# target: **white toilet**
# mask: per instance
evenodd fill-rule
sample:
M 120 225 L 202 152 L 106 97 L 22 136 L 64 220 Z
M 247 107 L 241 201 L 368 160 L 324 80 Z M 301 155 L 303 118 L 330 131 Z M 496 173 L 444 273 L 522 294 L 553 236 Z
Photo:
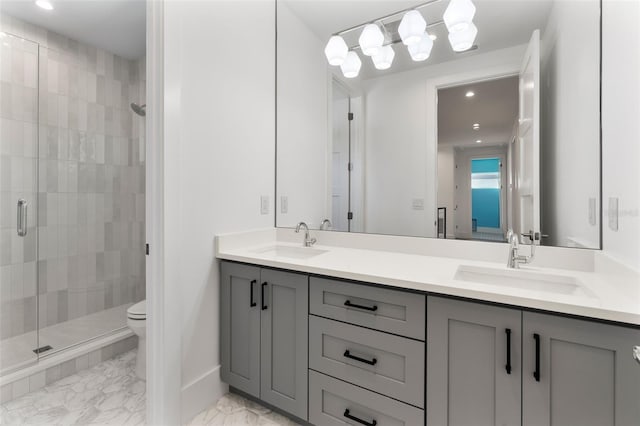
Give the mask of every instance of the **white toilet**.
M 138 337 L 138 350 L 136 360 L 136 373 L 139 378 L 146 380 L 146 299 L 133 305 L 127 309 L 127 325 Z

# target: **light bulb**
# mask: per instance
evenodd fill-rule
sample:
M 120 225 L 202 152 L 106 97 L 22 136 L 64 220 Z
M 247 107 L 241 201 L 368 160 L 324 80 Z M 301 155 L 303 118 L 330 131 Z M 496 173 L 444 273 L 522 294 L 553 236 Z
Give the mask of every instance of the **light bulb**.
M 386 45 L 381 48 L 378 54 L 372 57 L 373 62 L 376 69 L 381 70 L 385 70 L 391 67 L 395 54 L 395 53 L 391 45 Z
M 347 55 L 348 51 L 348 47 L 344 40 L 341 36 L 333 35 L 329 40 L 326 46 L 324 51 L 328 61 L 330 65 L 337 66 L 341 65 L 344 61 Z
M 373 56 L 378 54 L 384 42 L 384 36 L 381 31 L 377 24 L 367 24 L 364 28 L 359 38 L 359 44 L 361 48 L 363 54 L 367 56 Z
M 460 32 L 466 30 L 471 25 L 476 9 L 471 0 L 451 0 L 443 15 L 443 19 L 447 28 L 450 33 Z
M 408 50 L 413 61 L 423 61 L 429 58 L 433 45 L 433 41 L 425 31 L 418 43 L 414 44 L 408 46 Z
M 50 1 L 46 0 L 36 0 L 36 5 L 41 8 L 47 10 L 53 10 L 53 6 Z
M 419 42 L 426 28 L 426 22 L 420 12 L 412 10 L 405 13 L 398 28 L 398 32 L 404 44 L 408 46 Z
M 352 51 L 349 51 L 344 61 L 340 66 L 343 73 L 344 77 L 349 78 L 354 78 L 358 76 L 360 69 L 362 64 L 360 59 L 356 52 Z
M 478 31 L 475 25 L 472 22 L 466 30 L 450 33 L 448 34 L 449 41 L 453 50 L 457 52 L 461 52 L 470 49 L 473 45 Z

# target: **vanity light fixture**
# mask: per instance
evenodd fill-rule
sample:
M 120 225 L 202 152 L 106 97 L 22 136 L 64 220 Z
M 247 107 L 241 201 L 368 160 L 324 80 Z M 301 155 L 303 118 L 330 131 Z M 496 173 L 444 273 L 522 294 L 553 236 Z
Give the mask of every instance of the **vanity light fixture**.
M 47 0 L 36 0 L 35 3 L 37 6 L 45 10 L 49 10 L 47 11 L 53 10 L 53 6 L 51 2 Z
M 376 69 L 383 70 L 390 68 L 392 64 L 393 60 L 395 56 L 395 53 L 391 45 L 387 45 L 382 47 L 377 55 L 372 56 L 372 60 Z
M 330 65 L 338 66 L 342 64 L 346 57 L 349 50 L 347 45 L 342 37 L 338 35 L 333 35 L 329 40 L 326 46 L 324 51 L 328 61 Z
M 420 42 L 423 34 L 426 30 L 427 24 L 421 13 L 416 10 L 411 10 L 405 13 L 398 28 L 398 33 L 400 36 L 403 43 L 407 46 L 411 46 Z
M 475 143 L 480 143 L 483 141 L 479 139 L 475 141 L 477 142 Z
M 472 127 L 474 131 L 475 130 L 479 130 L 479 123 L 474 123 Z
M 360 50 L 366 56 L 370 56 L 376 69 L 383 70 L 391 67 L 395 54 L 392 45 L 401 42 L 406 46 L 413 61 L 423 61 L 429 58 L 434 42 L 438 37 L 434 34 L 430 34 L 427 30 L 440 25 L 446 25 L 449 32 L 449 41 L 453 50 L 457 52 L 462 52 L 472 48 L 478 31 L 472 21 L 475 14 L 476 9 L 471 0 L 451 0 L 443 16 L 443 20 L 435 21 L 428 24 L 419 9 L 438 2 L 442 0 L 428 0 L 411 8 L 399 11 L 362 24 L 356 25 L 335 33 L 331 36 L 325 47 L 324 53 L 330 65 L 341 67 L 343 74 L 346 78 L 353 78 L 358 75 L 362 63 L 356 50 Z M 347 33 L 361 30 L 357 45 L 351 46 L 347 45 L 343 37 Z M 395 24 L 402 15 L 396 31 L 390 32 L 386 25 Z
M 418 43 L 414 44 L 408 46 L 408 50 L 413 61 L 423 61 L 427 59 L 430 55 L 433 45 L 433 40 L 429 36 L 429 34 L 425 32 Z
M 467 30 L 472 23 L 476 10 L 474 5 L 471 0 L 451 0 L 443 15 L 443 19 L 447 28 L 450 33 L 455 33 Z
M 467 98 L 471 98 L 471 97 L 475 96 L 475 92 L 471 91 L 467 91 L 465 94 L 465 95 Z M 475 124 L 474 125 L 475 127 Z
M 377 55 L 380 51 L 384 42 L 384 36 L 378 25 L 374 24 L 367 24 L 364 28 L 359 38 L 359 44 L 363 54 L 367 56 L 373 56 Z
M 464 30 L 456 32 L 449 32 L 448 38 L 452 48 L 456 52 L 461 52 L 465 51 L 469 49 L 473 46 L 478 31 L 476 26 L 472 22 Z
M 344 77 L 349 78 L 354 78 L 358 76 L 362 63 L 357 53 L 353 51 L 349 51 L 344 61 L 340 66 L 343 73 Z

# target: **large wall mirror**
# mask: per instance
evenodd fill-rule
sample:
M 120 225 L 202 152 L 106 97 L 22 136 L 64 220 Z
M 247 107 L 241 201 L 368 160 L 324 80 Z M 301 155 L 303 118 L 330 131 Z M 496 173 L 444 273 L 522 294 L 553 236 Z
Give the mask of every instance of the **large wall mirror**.
M 310 227 L 339 231 L 503 242 L 511 228 L 524 243 L 534 239 L 539 245 L 600 248 L 600 30 L 601 8 L 599 0 L 447 0 L 422 2 L 398 0 L 378 1 L 277 0 L 277 168 L 276 225 L 289 228 L 304 220 Z

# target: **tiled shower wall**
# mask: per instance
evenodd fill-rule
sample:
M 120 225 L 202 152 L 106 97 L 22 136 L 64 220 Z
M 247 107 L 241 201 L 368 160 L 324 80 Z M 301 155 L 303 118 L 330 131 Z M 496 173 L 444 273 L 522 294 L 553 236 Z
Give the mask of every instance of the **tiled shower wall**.
M 144 59 L 133 61 L 31 25 L 3 14 L 0 22 L 2 31 L 39 43 L 36 62 L 33 57 L 12 53 L 9 77 L 2 79 L 2 250 L 1 254 L 2 322 L 1 339 L 35 330 L 35 296 L 38 291 L 38 326 L 44 327 L 122 304 L 138 301 L 145 297 L 144 248 L 144 119 L 131 112 L 130 102 L 144 103 Z M 24 190 L 29 169 L 30 156 L 38 156 L 37 177 L 37 199 L 33 203 L 37 211 L 38 248 L 36 253 L 34 241 L 15 238 L 15 192 Z M 28 94 L 20 75 L 32 77 L 37 62 L 38 69 L 38 127 L 14 114 L 32 112 L 20 103 L 27 100 Z M 11 132 L 11 151 L 6 151 L 4 132 Z M 35 226 L 35 210 L 31 210 L 30 226 Z M 2 68 L 9 67 L 3 55 Z M 15 170 L 26 165 L 21 174 Z

